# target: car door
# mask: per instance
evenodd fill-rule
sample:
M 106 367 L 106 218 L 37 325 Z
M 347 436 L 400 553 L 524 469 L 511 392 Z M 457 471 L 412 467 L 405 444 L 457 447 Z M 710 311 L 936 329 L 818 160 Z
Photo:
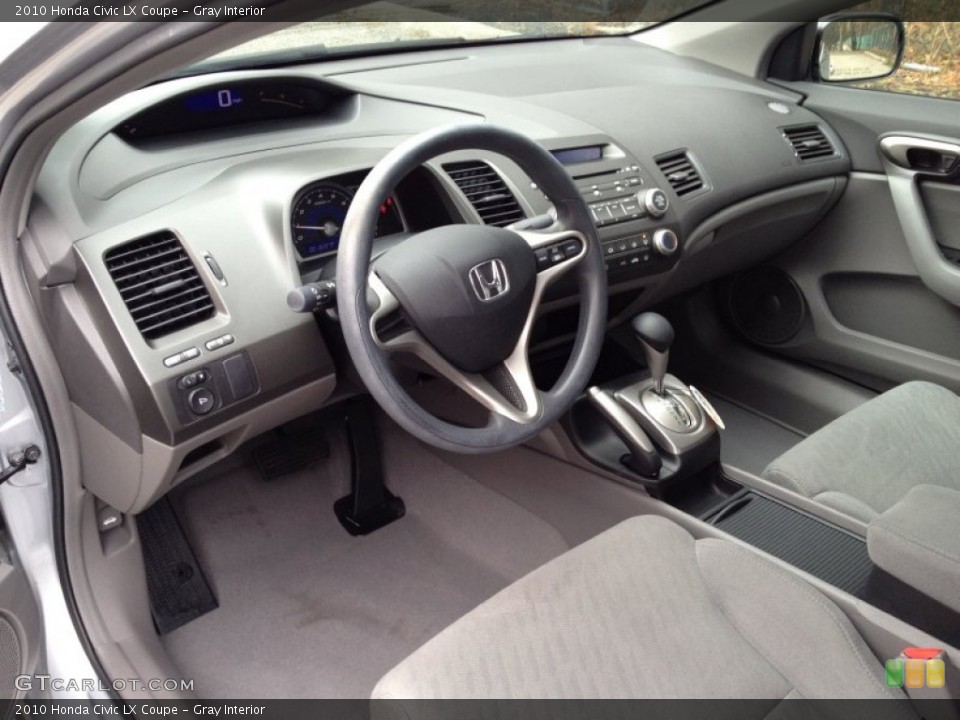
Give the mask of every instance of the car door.
M 41 634 L 40 618 L 35 600 L 24 573 L 17 563 L 16 557 L 8 543 L 4 530 L 0 527 L 0 717 L 8 717 L 12 708 L 4 706 L 33 690 L 32 674 L 36 672 Z
M 787 39 L 775 55 L 772 70 L 781 83 L 805 95 L 804 105 L 819 114 L 839 136 L 852 159 L 853 171 L 843 198 L 811 235 L 774 263 L 789 275 L 802 297 L 807 319 L 794 336 L 774 347 L 778 352 L 819 365 L 879 390 L 906 381 L 923 378 L 960 391 L 960 110 L 960 38 L 960 23 L 907 21 L 904 63 L 888 80 L 828 83 L 818 79 L 817 59 L 811 51 L 816 28 L 810 27 Z M 898 0 L 894 2 L 872 2 L 850 10 L 897 9 L 906 19 L 930 16 L 925 0 Z M 859 47 L 846 40 L 828 62 L 835 65 Z
M 38 603 L 22 563 L 29 556 L 45 555 L 49 550 L 40 539 L 49 518 L 37 517 L 36 497 L 45 493 L 49 470 L 43 450 L 37 443 L 37 426 L 13 353 L 0 330 L 0 482 L 0 718 L 6 718 L 16 710 L 14 701 L 27 697 L 34 698 L 43 696 L 35 678 L 46 666 L 41 667 L 42 623 Z

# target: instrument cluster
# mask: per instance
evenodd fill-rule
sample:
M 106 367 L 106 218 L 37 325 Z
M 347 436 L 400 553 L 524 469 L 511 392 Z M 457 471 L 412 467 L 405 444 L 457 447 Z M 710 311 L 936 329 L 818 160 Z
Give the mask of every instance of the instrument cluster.
M 343 224 L 364 174 L 320 181 L 303 188 L 294 199 L 291 214 L 291 234 L 295 249 L 302 260 L 336 253 L 339 247 Z M 383 237 L 405 232 L 407 228 L 395 193 L 383 199 L 379 210 L 376 237 Z

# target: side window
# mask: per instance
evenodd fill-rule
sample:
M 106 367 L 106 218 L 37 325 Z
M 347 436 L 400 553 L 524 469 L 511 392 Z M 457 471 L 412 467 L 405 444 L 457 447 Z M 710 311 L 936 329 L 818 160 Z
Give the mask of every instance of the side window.
M 960 100 L 960 22 L 926 21 L 913 21 L 908 19 L 917 18 L 956 15 L 950 11 L 954 6 L 952 1 L 944 2 L 937 0 L 870 0 L 847 10 L 853 12 L 881 12 L 893 14 L 904 19 L 906 39 L 904 56 L 900 68 L 891 76 L 884 79 L 855 82 L 850 85 L 873 90 L 920 95 Z

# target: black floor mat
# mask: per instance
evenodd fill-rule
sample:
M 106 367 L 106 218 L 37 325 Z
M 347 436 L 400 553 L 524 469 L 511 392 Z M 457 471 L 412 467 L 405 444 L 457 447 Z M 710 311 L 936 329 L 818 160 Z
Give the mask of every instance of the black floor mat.
M 751 492 L 729 505 L 708 522 L 738 538 L 812 575 L 853 595 L 858 595 L 865 589 L 873 569 L 864 540 L 817 519 L 760 495 Z
M 290 474 L 306 467 L 321 459 L 329 458 L 330 453 L 329 446 L 324 436 L 318 432 L 317 427 L 292 429 L 282 428 L 274 432 L 269 440 L 257 446 L 253 451 L 254 460 L 264 480 L 269 481 Z
M 215 609 L 219 606 L 169 501 L 164 497 L 137 517 L 137 525 L 140 536 L 147 576 L 148 592 L 152 615 L 158 631 L 161 635 L 168 633 Z

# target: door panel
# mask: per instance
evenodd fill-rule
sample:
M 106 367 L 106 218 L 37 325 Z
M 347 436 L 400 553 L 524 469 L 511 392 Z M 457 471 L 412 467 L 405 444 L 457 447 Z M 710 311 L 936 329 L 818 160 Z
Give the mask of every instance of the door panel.
M 921 185 L 921 194 L 935 237 L 942 247 L 950 249 L 960 250 L 960 186 L 936 182 L 926 182 Z
M 905 95 L 840 86 L 825 85 L 812 82 L 782 83 L 807 97 L 804 105 L 823 117 L 839 135 L 848 149 L 854 170 L 881 173 L 883 168 L 877 142 L 885 134 L 910 132 L 944 136 L 956 135 L 960 126 L 960 102 L 914 95 Z
M 805 241 L 796 245 L 774 263 L 790 275 L 803 292 L 809 316 L 805 331 L 778 352 L 814 363 L 879 390 L 913 379 L 929 380 L 960 391 L 960 191 L 952 177 L 935 177 L 938 158 L 960 158 L 960 139 L 952 136 L 960 126 L 960 102 L 795 82 L 792 86 L 808 95 L 806 106 L 828 119 L 844 141 L 853 158 L 855 170 L 843 198 Z M 922 164 L 921 173 L 909 165 Z
M 881 391 L 911 379 L 925 379 L 960 390 L 960 355 L 952 351 L 960 348 L 960 322 L 943 323 L 944 317 L 960 312 L 922 285 L 902 233 L 886 176 L 854 172 L 840 202 L 805 240 L 795 245 L 773 263 L 789 274 L 804 295 L 808 318 L 804 331 L 788 343 L 774 348 L 777 352 L 824 367 Z M 902 301 L 895 316 L 887 316 L 890 298 L 885 306 L 876 302 L 883 293 Z
M 941 158 L 957 155 L 960 168 L 960 102 L 804 82 L 788 84 L 808 97 L 804 104 L 827 120 L 845 142 L 855 168 L 843 197 L 806 240 L 796 245 L 773 263 L 790 275 L 803 293 L 809 317 L 802 333 L 775 351 L 813 363 L 880 390 L 914 379 L 930 380 L 960 392 L 960 194 L 960 186 L 954 176 L 935 176 L 937 156 L 924 150 L 937 150 Z M 892 135 L 900 139 L 888 141 L 885 151 L 880 144 Z M 908 166 L 920 162 L 922 173 Z
M 3 537 L 0 532 L 0 708 L 4 705 L 3 701 L 21 697 L 25 694 L 18 688 L 17 677 L 36 667 L 39 650 L 38 640 L 41 636 L 41 624 L 34 598 L 23 573 L 2 546 Z

